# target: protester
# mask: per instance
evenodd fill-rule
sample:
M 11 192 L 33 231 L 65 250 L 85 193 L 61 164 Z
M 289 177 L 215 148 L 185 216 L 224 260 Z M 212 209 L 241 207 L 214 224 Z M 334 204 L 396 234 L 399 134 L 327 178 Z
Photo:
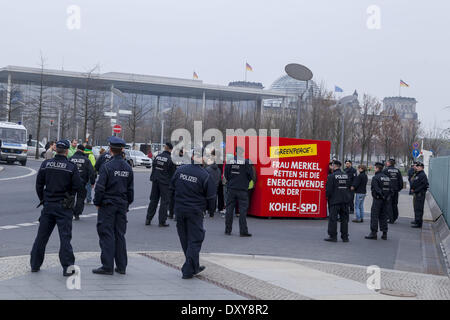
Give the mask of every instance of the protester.
M 49 146 L 44 156 L 45 160 L 47 160 L 51 159 L 55 156 L 56 152 L 56 143 L 54 141 L 50 141 L 49 144 Z
M 362 164 L 358 166 L 358 170 L 359 174 L 354 180 L 351 190 L 355 192 L 355 201 L 354 205 L 356 218 L 352 222 L 358 223 L 362 223 L 364 218 L 364 200 L 366 196 L 366 188 L 368 180 L 366 173 L 367 167 Z

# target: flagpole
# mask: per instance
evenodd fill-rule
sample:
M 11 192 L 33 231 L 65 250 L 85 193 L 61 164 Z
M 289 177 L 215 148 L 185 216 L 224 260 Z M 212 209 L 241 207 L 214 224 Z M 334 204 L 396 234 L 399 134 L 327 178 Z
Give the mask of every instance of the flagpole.
M 247 82 L 247 61 L 244 66 L 245 70 L 245 82 Z

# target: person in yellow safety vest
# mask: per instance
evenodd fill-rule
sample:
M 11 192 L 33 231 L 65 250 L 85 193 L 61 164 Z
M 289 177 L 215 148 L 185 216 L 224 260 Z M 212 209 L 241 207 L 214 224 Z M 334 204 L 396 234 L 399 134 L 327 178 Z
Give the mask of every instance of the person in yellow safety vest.
M 96 162 L 95 157 L 92 151 L 92 146 L 90 145 L 86 145 L 85 148 L 84 152 L 86 156 L 90 161 L 93 167 L 95 168 L 95 166 Z M 92 204 L 92 185 L 88 182 L 86 185 L 87 194 L 86 199 L 86 203 L 88 204 Z

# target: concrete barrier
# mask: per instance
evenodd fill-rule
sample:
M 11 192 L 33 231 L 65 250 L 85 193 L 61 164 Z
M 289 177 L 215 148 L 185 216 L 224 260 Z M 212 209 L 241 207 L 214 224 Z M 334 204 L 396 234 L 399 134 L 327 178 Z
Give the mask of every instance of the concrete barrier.
M 427 202 L 433 219 L 432 227 L 436 237 L 437 242 L 439 242 L 446 265 L 448 275 L 450 276 L 450 230 L 440 209 L 435 200 L 433 196 L 430 192 L 427 192 L 426 197 Z

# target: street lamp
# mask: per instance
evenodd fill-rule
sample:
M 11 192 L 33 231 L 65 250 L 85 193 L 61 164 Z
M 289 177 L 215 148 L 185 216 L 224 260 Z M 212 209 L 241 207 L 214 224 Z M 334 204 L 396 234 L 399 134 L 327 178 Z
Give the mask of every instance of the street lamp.
M 313 74 L 311 70 L 304 66 L 299 64 L 292 63 L 285 66 L 285 72 L 292 78 L 296 80 L 302 81 L 306 81 L 306 88 L 302 94 L 298 96 L 297 105 L 297 112 L 296 135 L 296 139 L 300 138 L 300 132 L 301 126 L 300 122 L 301 116 L 301 105 L 303 98 L 304 94 L 308 91 L 309 80 L 312 80 Z
M 164 121 L 165 123 L 164 117 L 164 113 L 165 113 L 171 110 L 173 108 L 169 108 L 161 112 L 161 136 L 160 140 L 161 148 L 161 150 L 164 143 Z
M 349 95 L 351 96 L 346 96 L 342 98 L 333 106 L 330 108 L 335 108 L 339 111 L 341 119 L 341 130 L 340 145 L 340 149 L 339 154 L 341 161 L 344 161 L 344 150 L 343 146 L 344 142 L 344 134 L 345 124 L 344 120 L 345 110 L 344 111 L 345 106 L 351 103 L 355 100 L 355 96 L 353 95 Z

